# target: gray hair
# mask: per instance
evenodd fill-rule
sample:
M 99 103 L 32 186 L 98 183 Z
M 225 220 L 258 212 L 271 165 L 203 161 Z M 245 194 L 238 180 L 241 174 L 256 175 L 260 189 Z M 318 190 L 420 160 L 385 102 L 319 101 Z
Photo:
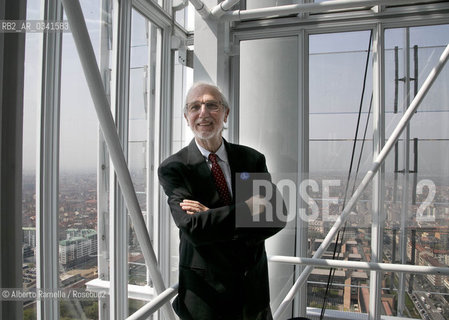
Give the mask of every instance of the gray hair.
M 187 112 L 187 99 L 190 95 L 196 88 L 205 86 L 216 90 L 219 94 L 219 98 L 221 103 L 225 108 L 226 109 L 230 109 L 228 101 L 226 97 L 218 86 L 215 85 L 207 82 L 203 82 L 199 81 L 201 82 L 195 82 L 190 88 L 187 92 L 186 97 L 186 101 L 184 105 L 184 114 L 188 113 Z

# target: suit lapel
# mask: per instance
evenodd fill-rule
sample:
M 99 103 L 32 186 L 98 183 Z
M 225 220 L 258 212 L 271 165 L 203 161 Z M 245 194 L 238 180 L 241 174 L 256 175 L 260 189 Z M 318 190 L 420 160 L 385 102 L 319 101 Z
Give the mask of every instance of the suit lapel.
M 233 145 L 229 143 L 224 139 L 223 139 L 227 153 L 230 168 L 231 172 L 231 179 L 232 193 L 235 198 L 235 178 L 236 172 L 239 172 L 239 158 L 237 152 L 237 151 L 233 146 Z

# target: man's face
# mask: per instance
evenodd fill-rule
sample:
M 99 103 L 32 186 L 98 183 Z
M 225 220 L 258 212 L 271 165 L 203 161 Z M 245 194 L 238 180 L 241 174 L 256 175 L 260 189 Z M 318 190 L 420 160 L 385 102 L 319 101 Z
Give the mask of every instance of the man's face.
M 229 112 L 229 109 L 227 109 L 221 104 L 220 95 L 215 88 L 207 86 L 200 86 L 191 91 L 191 92 L 187 98 L 187 109 L 184 115 L 195 136 L 196 137 L 203 140 L 208 140 L 215 139 L 221 136 L 221 133 L 223 129 L 223 124 L 226 123 Z

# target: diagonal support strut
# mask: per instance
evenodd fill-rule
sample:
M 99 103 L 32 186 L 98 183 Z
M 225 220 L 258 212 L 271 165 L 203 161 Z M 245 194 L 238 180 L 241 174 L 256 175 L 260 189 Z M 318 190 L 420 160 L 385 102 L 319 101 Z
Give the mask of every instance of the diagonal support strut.
M 388 154 L 394 146 L 396 142 L 399 138 L 402 132 L 410 121 L 415 112 L 443 68 L 449 57 L 449 44 L 448 44 L 439 59 L 437 64 L 432 70 L 406 111 L 384 146 L 374 161 L 371 168 L 367 173 L 333 226 L 313 256 L 314 260 L 320 258 L 328 247 L 335 236 L 346 220 L 354 206 L 385 160 Z M 281 315 L 292 301 L 295 295 L 305 282 L 314 267 L 307 265 L 279 306 L 274 315 L 274 319 L 279 319 Z

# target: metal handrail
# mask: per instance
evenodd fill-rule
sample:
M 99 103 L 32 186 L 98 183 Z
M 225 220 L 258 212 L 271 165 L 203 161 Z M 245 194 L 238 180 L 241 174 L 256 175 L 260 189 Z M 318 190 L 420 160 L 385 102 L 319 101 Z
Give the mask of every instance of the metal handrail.
M 345 268 L 349 269 L 376 270 L 386 272 L 402 272 L 418 274 L 430 274 L 449 275 L 449 267 L 442 267 L 424 266 L 410 265 L 387 263 L 378 263 L 358 261 L 348 261 L 328 259 L 321 259 L 297 257 L 285 256 L 271 256 L 268 261 L 280 263 L 304 265 L 328 268 Z
M 178 284 L 175 285 L 167 289 L 156 297 L 151 301 L 140 308 L 134 313 L 125 320 L 135 320 L 146 319 L 160 308 L 177 294 L 178 290 Z
M 330 268 L 345 268 L 352 269 L 377 270 L 387 272 L 402 272 L 418 274 L 428 274 L 449 275 L 449 267 L 441 267 L 421 266 L 397 264 L 383 263 L 376 263 L 352 261 L 347 261 L 327 259 L 304 258 L 289 256 L 279 256 L 277 255 L 268 257 L 269 262 L 278 263 L 294 264 Z M 156 311 L 162 306 L 170 300 L 177 294 L 178 284 L 175 285 L 167 289 L 126 319 L 127 320 L 138 320 L 145 319 Z

